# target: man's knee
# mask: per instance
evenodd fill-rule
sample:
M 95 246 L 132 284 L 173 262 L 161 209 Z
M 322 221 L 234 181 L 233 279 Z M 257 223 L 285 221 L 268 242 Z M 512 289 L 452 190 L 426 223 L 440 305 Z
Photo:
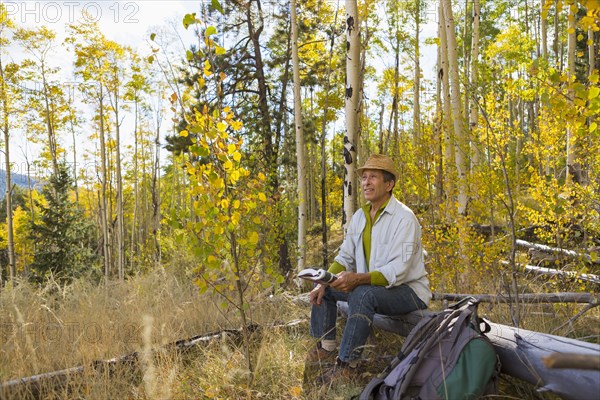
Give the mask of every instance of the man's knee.
M 370 308 L 375 306 L 376 302 L 375 290 L 372 286 L 368 285 L 362 285 L 357 287 L 348 295 L 348 303 L 350 307 L 356 306 L 365 307 L 365 306 Z

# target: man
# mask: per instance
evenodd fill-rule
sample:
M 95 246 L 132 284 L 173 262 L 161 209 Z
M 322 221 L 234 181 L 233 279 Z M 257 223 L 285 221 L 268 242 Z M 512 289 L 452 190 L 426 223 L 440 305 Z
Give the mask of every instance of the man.
M 307 357 L 308 362 L 334 361 L 337 346 L 336 335 L 337 300 L 347 301 L 349 306 L 347 322 L 342 336 L 335 366 L 321 377 L 323 384 L 339 378 L 351 378 L 355 373 L 361 353 L 369 335 L 374 314 L 397 315 L 427 308 L 431 295 L 422 256 L 421 228 L 413 212 L 391 194 L 399 176 L 393 161 L 386 155 L 373 155 L 358 171 L 364 198 L 369 202 L 354 214 L 350 222 L 343 244 L 329 271 L 339 276 L 330 286 L 318 285 L 309 294 L 312 305 L 310 335 L 320 340 Z

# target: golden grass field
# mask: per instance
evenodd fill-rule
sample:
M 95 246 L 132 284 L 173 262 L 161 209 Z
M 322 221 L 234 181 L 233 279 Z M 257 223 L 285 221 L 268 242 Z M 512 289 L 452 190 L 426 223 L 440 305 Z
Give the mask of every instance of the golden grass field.
M 368 360 L 363 381 L 351 387 L 323 388 L 313 387 L 305 382 L 305 374 L 310 378 L 320 371 L 305 371 L 304 355 L 315 342 L 308 335 L 309 307 L 293 301 L 294 294 L 267 296 L 248 311 L 252 322 L 262 327 L 252 334 L 251 358 L 254 369 L 253 379 L 250 385 L 241 341 L 234 335 L 224 335 L 196 346 L 183 354 L 165 346 L 178 340 L 226 329 L 238 329 L 240 324 L 237 312 L 219 308 L 215 299 L 209 295 L 202 295 L 186 276 L 160 269 L 120 282 L 95 285 L 82 279 L 63 287 L 51 282 L 39 289 L 23 282 L 0 292 L 0 312 L 1 344 L 0 378 L 3 383 L 13 379 L 80 366 L 87 366 L 83 373 L 72 376 L 67 386 L 52 387 L 44 385 L 43 399 L 345 399 L 357 394 L 370 377 L 380 371 L 401 346 L 402 338 L 376 329 L 363 356 Z M 536 305 L 526 308 L 524 324 L 527 329 L 549 332 L 579 310 L 581 305 Z M 596 307 L 570 326 L 557 333 L 597 340 L 600 334 L 599 313 Z M 528 385 L 502 378 L 502 398 L 553 398 L 536 392 Z M 134 352 L 139 354 L 136 368 L 118 367 L 109 370 L 89 367 L 95 361 L 119 357 Z M 508 323 L 507 308 L 497 305 L 481 304 L 479 313 L 501 323 Z M 12 399 L 31 398 L 30 394 L 22 393 L 5 396 Z M 433 302 L 432 308 L 441 307 L 440 302 Z

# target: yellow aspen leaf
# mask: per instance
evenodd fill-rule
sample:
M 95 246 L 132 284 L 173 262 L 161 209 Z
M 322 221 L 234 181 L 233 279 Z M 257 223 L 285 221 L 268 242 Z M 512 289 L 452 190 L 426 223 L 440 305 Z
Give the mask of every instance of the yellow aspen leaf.
M 258 178 L 262 181 L 265 181 L 266 180 L 266 176 L 261 172 L 258 174 Z
M 588 79 L 590 83 L 594 83 L 594 84 L 598 83 L 599 79 L 599 75 L 597 73 L 593 73 L 595 74 L 590 75 Z
M 227 150 L 229 154 L 233 154 L 236 150 L 237 148 L 234 144 L 230 144 L 227 146 Z
M 221 206 L 223 209 L 227 209 L 229 205 L 229 200 L 227 199 L 222 199 L 221 202 Z
M 209 255 L 206 261 L 208 265 L 213 267 L 217 265 L 218 264 L 218 260 L 213 255 Z
M 240 200 L 237 200 L 237 199 L 233 201 L 232 205 L 234 209 L 238 209 L 239 208 L 241 204 Z
M 597 129 L 597 124 L 598 123 L 595 122 L 591 123 L 589 129 L 589 133 L 594 133 Z
M 261 193 L 258 194 L 259 199 L 264 202 L 267 200 L 267 199 L 265 194 L 261 192 Z
M 231 110 L 230 106 L 226 106 L 223 111 L 227 114 L 227 112 L 228 114 Z
M 302 392 L 302 388 L 298 386 L 293 386 L 295 387 L 290 388 L 289 392 L 291 396 L 297 398 L 301 396 Z
M 241 129 L 243 125 L 242 122 L 238 121 L 232 121 L 230 125 L 231 125 L 232 129 L 234 129 L 236 131 Z
M 233 163 L 229 160 L 228 160 L 224 162 L 223 167 L 227 172 L 233 168 Z
M 588 97 L 590 100 L 596 98 L 600 93 L 600 88 L 595 86 L 594 87 L 590 87 L 588 95 Z
M 221 178 L 217 178 L 219 179 L 215 179 L 212 183 L 212 186 L 217 189 L 222 189 L 224 186 L 224 180 Z
M 581 34 L 580 33 L 577 37 L 578 42 L 579 41 L 583 40 L 584 36 Z
M 574 28 L 570 28 L 568 29 L 567 30 L 568 34 L 573 34 L 575 33 L 575 29 Z
M 204 78 L 203 79 L 202 77 L 198 78 L 199 89 L 200 87 L 201 89 L 205 87 L 205 84 L 206 82 Z
M 175 103 L 178 99 L 178 97 L 176 93 L 172 93 L 170 97 L 170 99 L 171 103 Z
M 260 224 L 262 221 L 260 217 L 259 216 L 255 216 L 252 221 L 256 224 Z
M 227 128 L 227 124 L 224 122 L 218 122 L 217 124 L 217 128 L 220 132 L 224 132 Z
M 229 179 L 231 184 L 236 184 L 240 177 L 240 173 L 239 170 L 235 170 L 230 172 Z
M 239 162 L 241 159 L 241 154 L 237 151 L 236 150 L 233 154 L 233 159 L 237 162 Z
M 218 46 L 216 46 L 215 49 L 215 54 L 218 55 L 222 55 L 226 53 L 226 49 L 222 47 Z
M 180 132 L 180 136 L 183 137 L 188 137 L 189 133 L 187 130 L 183 130 L 181 131 Z
M 252 232 L 249 236 L 249 242 L 254 245 L 256 245 L 257 244 L 259 240 L 259 236 L 257 232 Z

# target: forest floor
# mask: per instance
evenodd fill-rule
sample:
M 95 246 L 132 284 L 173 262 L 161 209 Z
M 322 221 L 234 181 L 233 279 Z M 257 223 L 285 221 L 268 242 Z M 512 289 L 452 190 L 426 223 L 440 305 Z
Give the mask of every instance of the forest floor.
M 361 379 L 350 386 L 322 388 L 310 384 L 318 372 L 305 369 L 304 356 L 315 341 L 308 336 L 309 308 L 292 300 L 294 296 L 283 294 L 266 298 L 262 304 L 255 304 L 250 311 L 251 321 L 261 327 L 252 334 L 250 354 L 254 372 L 251 384 L 241 341 L 234 335 L 223 334 L 220 339 L 208 341 L 184 353 L 170 351 L 167 345 L 178 340 L 212 332 L 240 328 L 236 312 L 220 309 L 209 295 L 200 295 L 190 280 L 179 278 L 163 270 L 156 270 L 145 275 L 101 286 L 95 286 L 82 280 L 68 286 L 49 285 L 38 290 L 24 283 L 11 290 L 4 290 L 0 295 L 1 356 L 0 380 L 4 382 L 14 379 L 93 363 L 136 352 L 140 355 L 136 369 L 127 368 L 98 371 L 91 368 L 71 378 L 68 388 L 56 389 L 45 387 L 43 398 L 54 399 L 84 398 L 89 399 L 240 399 L 293 399 L 345 399 L 357 394 L 372 376 L 380 372 L 401 347 L 402 338 L 386 332 L 375 330 L 364 353 L 365 359 Z M 558 317 L 568 307 L 575 313 L 576 306 L 540 306 L 528 308 L 528 328 L 548 332 L 564 321 Z M 550 395 L 537 393 L 530 385 L 501 377 L 501 398 L 537 399 L 552 399 Z M 598 336 L 600 315 L 593 310 L 577 322 L 579 336 Z M 482 305 L 481 312 L 493 320 L 506 319 L 507 310 L 500 306 Z M 31 398 L 26 396 L 12 395 L 5 398 Z M 442 304 L 431 304 L 434 309 Z

